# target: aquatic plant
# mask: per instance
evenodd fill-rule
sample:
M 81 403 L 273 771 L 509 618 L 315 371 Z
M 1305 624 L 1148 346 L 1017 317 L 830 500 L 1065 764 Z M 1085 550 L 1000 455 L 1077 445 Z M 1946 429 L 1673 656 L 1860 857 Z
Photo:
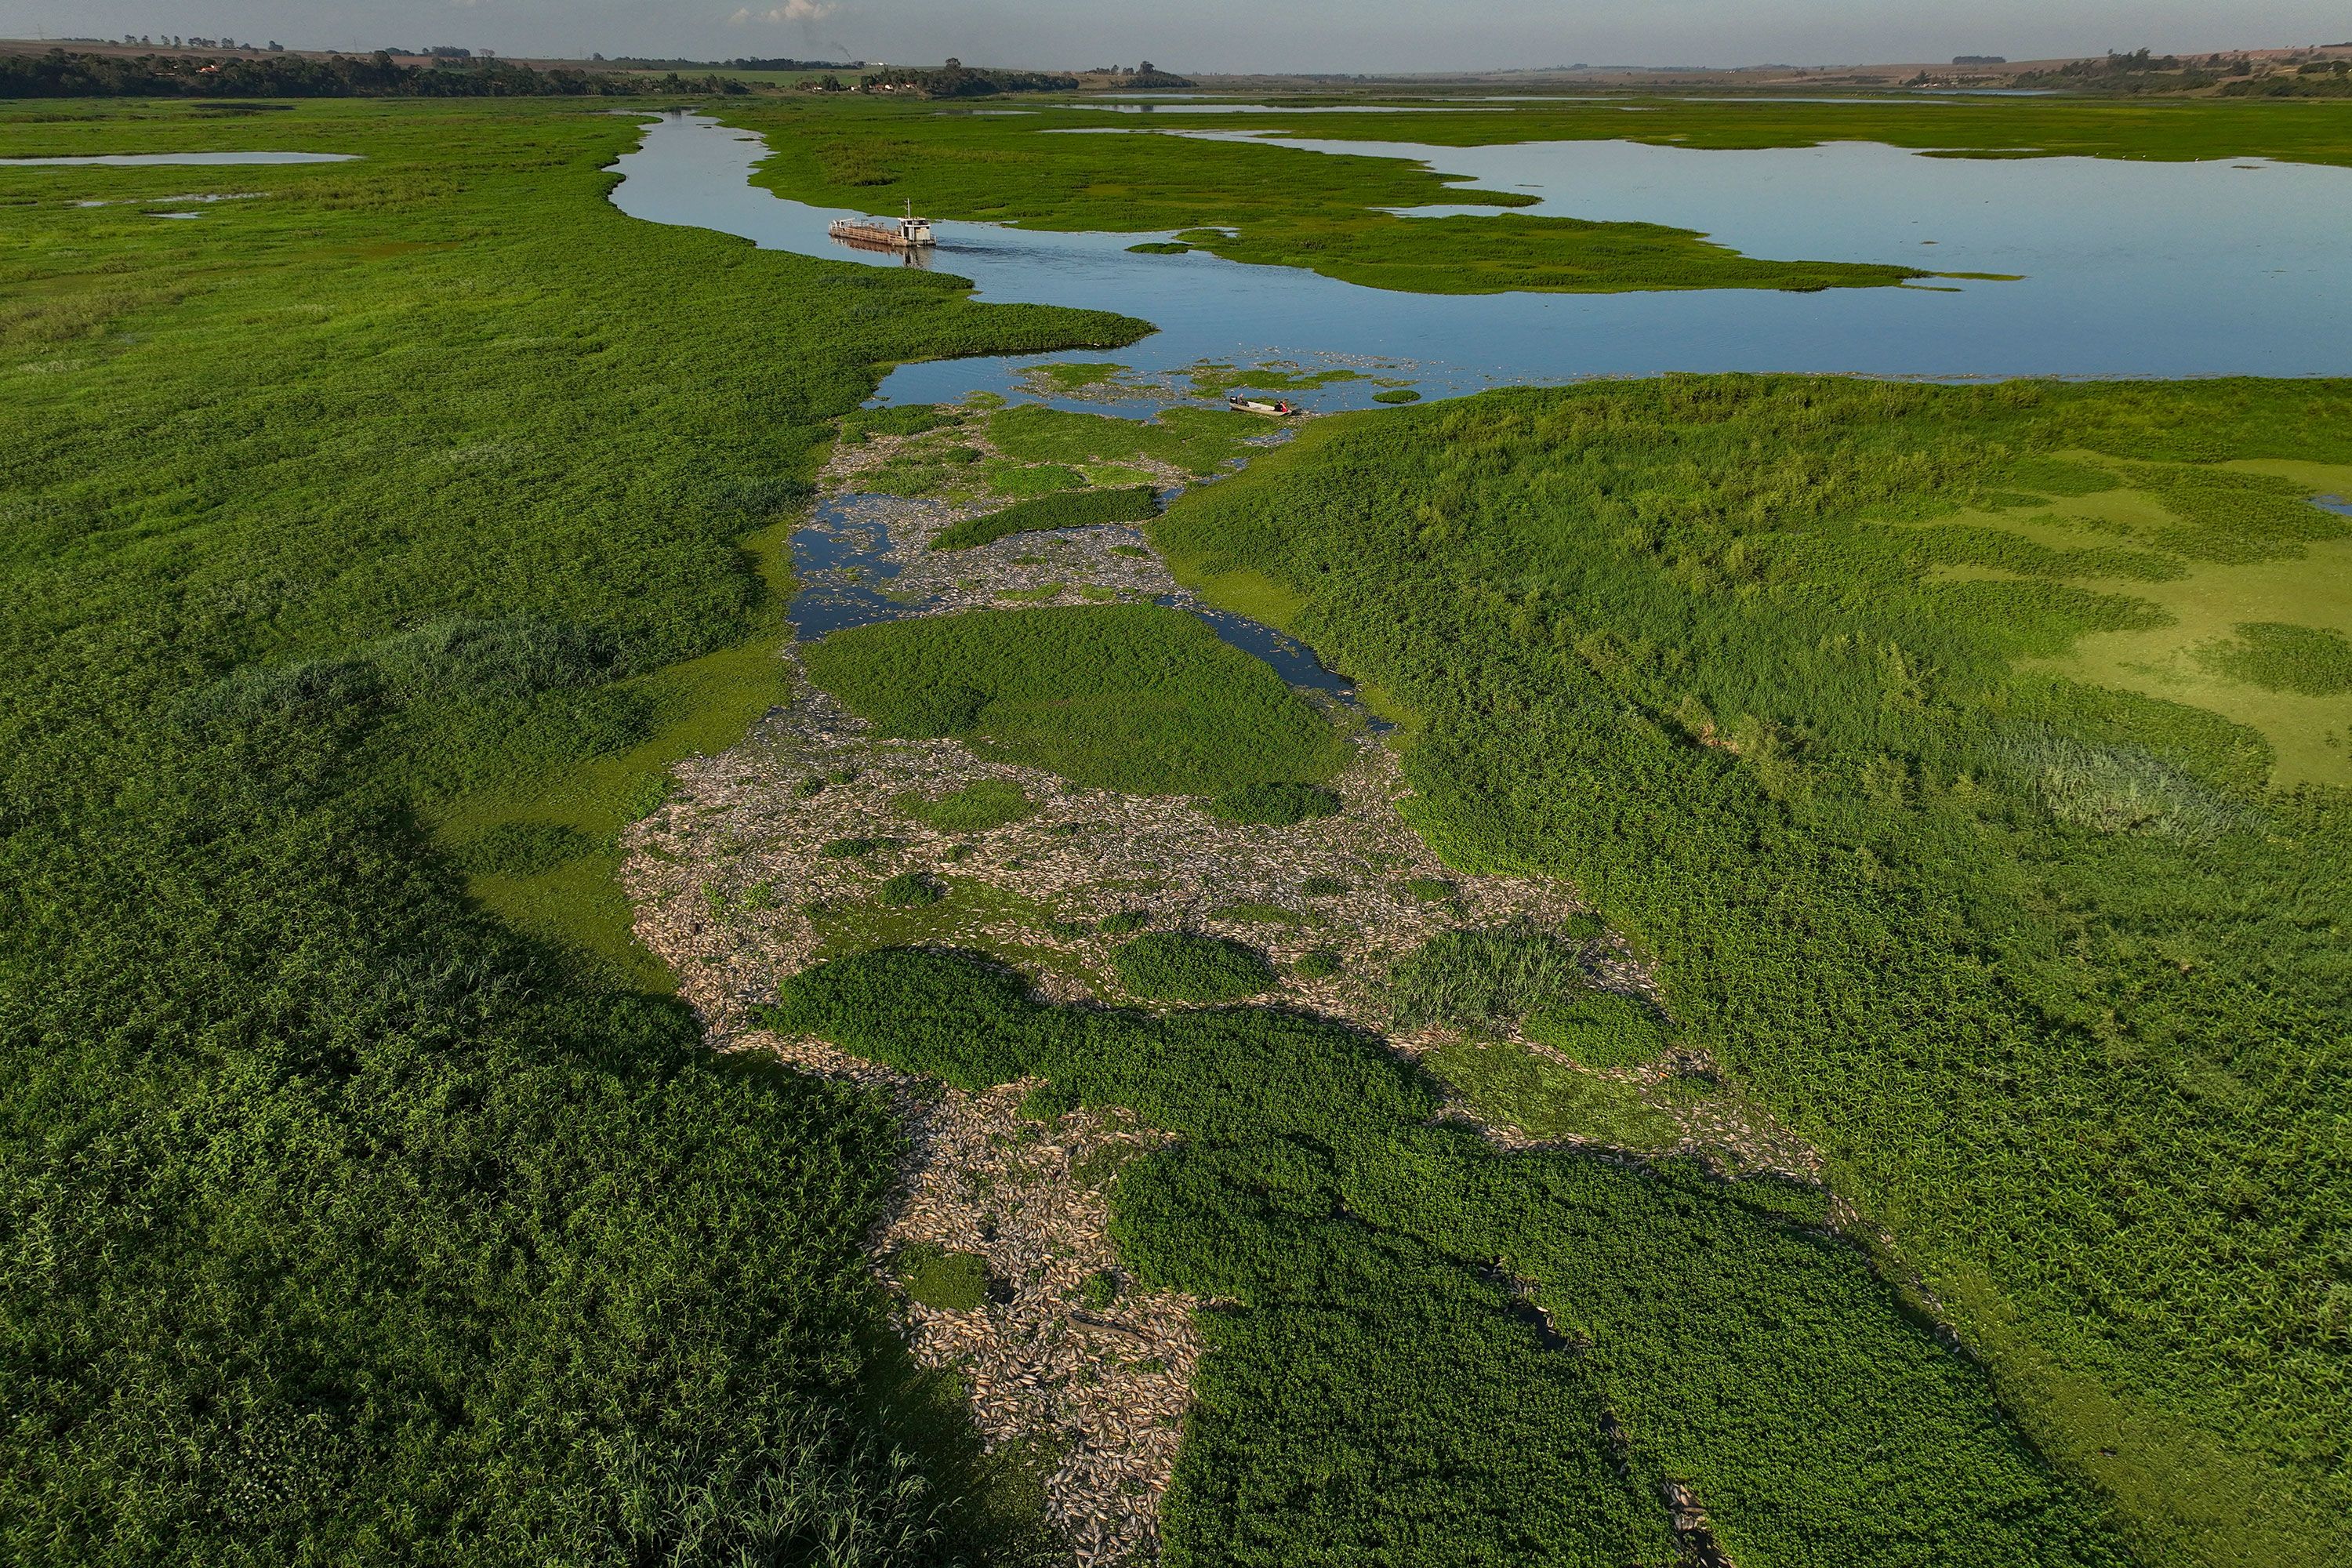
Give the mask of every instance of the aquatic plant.
M 1537 1009 L 1561 1003 L 1584 989 L 1587 984 L 1578 951 L 1550 933 L 1528 925 L 1485 930 L 1453 930 L 1433 937 L 1392 964 L 1387 982 L 1391 1015 L 1400 1027 L 1413 1028 L 1435 1023 L 1458 1027 L 1493 1028 L 1515 1023 Z
M 1134 995 L 1150 999 L 1202 1003 L 1232 1001 L 1271 990 L 1277 978 L 1272 965 L 1259 951 L 1231 940 L 1186 931 L 1149 932 L 1121 945 L 1112 955 L 1122 986 Z
M 1241 1006 L 1147 1014 L 1035 1002 L 1021 976 L 956 954 L 878 949 L 782 979 L 772 1018 L 866 1057 L 973 1087 L 1034 1074 L 1068 1086 L 1088 1106 L 1127 1106 L 1177 1141 L 1078 1174 L 1089 1185 L 1108 1178 L 1122 1270 L 1141 1284 L 1217 1299 L 1162 1523 L 1173 1560 L 1387 1564 L 1409 1539 L 1413 1561 L 1451 1566 L 1544 1561 L 1670 1563 L 1677 1555 L 1661 1477 L 1695 1489 L 1718 1541 L 1756 1561 L 1879 1562 L 1932 1542 L 1934 1560 L 1968 1568 L 2120 1568 L 2126 1560 L 2095 1500 L 2058 1474 L 2001 1417 L 1982 1371 L 1917 1322 L 1859 1250 L 1822 1237 L 1820 1203 L 1762 1183 L 1720 1183 L 1679 1162 L 1639 1168 L 1559 1152 L 1501 1154 L 1465 1127 L 1431 1121 L 1441 1102 L 1419 1070 L 1358 1032 L 1285 1011 Z M 1650 1134 L 1672 1120 L 1612 1104 L 1608 1113 Z
M 2311 551 L 2347 527 L 2280 481 L 2215 466 L 2243 454 L 2352 464 L 2352 391 L 2340 383 L 1951 388 L 1727 376 L 1510 393 L 1327 422 L 1231 480 L 1187 495 L 1152 530 L 1181 577 L 1212 595 L 1230 577 L 1417 721 L 1405 763 L 1417 824 L 1455 863 L 1542 869 L 1580 887 L 1654 964 L 1675 1016 L 1748 1093 L 1821 1147 L 1843 1194 L 1891 1226 L 1895 1244 L 2016 1389 L 2041 1441 L 2087 1474 L 2114 1475 L 2139 1550 L 2158 1561 L 2197 1562 L 2218 1539 L 2251 1558 L 2342 1553 L 2352 1500 L 2307 1440 L 2352 1420 L 2340 1348 L 2306 1331 L 2317 1306 L 2269 1310 L 2301 1289 L 2307 1238 L 2352 1215 L 2352 1184 L 2330 1152 L 2352 1104 L 2323 1063 L 2347 1001 L 2328 932 L 2352 918 L 2341 790 L 2266 791 L 2272 755 L 2262 736 L 2222 715 L 2053 675 L 2077 638 L 2152 624 L 2145 604 L 2056 577 L 1942 577 L 1918 538 L 1987 492 L 2135 489 L 2129 542 L 2179 564 Z M 2203 1513 L 2194 1532 L 2147 1500 L 2181 1487 L 2190 1467 Z
M 1247 784 L 1312 778 L 1334 771 L 1344 746 L 1328 721 L 1261 661 L 1225 645 L 1195 616 L 1154 605 L 1104 605 L 1034 610 L 979 611 L 855 628 L 808 645 L 803 657 L 811 678 L 888 735 L 955 737 L 992 758 L 1049 769 L 1080 784 L 1152 794 L 1212 793 Z
M 935 551 L 951 551 L 973 548 L 1020 532 L 1141 521 L 1157 515 L 1158 506 L 1153 488 L 1149 485 L 1106 489 L 1072 489 L 1057 491 L 953 524 L 932 538 L 928 548 Z
M 1240 824 L 1288 826 L 1337 815 L 1341 807 L 1338 795 L 1327 787 L 1287 782 L 1248 784 L 1209 800 L 1202 808 L 1212 816 Z

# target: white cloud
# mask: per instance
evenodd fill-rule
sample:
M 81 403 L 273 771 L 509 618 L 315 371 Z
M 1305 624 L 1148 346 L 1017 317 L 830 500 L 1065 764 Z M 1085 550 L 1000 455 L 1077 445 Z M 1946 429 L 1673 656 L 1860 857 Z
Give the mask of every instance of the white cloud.
M 839 8 L 832 0 L 785 0 L 784 4 L 757 11 L 748 6 L 739 8 L 730 18 L 730 24 L 739 26 L 759 21 L 776 23 L 811 23 L 830 16 Z

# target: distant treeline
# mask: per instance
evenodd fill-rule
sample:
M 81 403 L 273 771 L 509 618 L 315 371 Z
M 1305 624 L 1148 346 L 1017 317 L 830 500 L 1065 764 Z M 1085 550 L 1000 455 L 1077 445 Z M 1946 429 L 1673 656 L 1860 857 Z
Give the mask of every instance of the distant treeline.
M 2013 81 L 2017 86 L 2124 94 L 2193 91 L 2217 88 L 2217 97 L 2352 97 L 2352 63 L 2341 59 L 2289 58 L 2274 65 L 2258 63 L 2245 54 L 2195 57 L 2154 57 L 2145 48 L 2134 52 L 2072 61 L 2050 70 L 2020 74 Z
M 659 89 L 740 93 L 749 90 L 742 83 L 713 76 L 696 79 L 671 75 L 658 81 L 566 68 L 544 70 L 503 61 L 478 59 L 460 69 L 402 65 L 383 50 L 365 57 L 280 55 L 224 60 L 171 55 L 99 55 L 54 49 L 41 56 L 0 56 L 0 99 L 172 96 L 341 97 L 352 96 L 444 97 L 620 95 Z
M 740 58 L 724 62 L 730 68 L 765 71 L 814 71 L 856 69 L 864 67 L 865 61 L 838 61 L 800 60 L 790 58 Z
M 868 74 L 860 79 L 860 88 L 866 91 L 903 91 L 929 98 L 956 98 L 985 96 L 1006 92 L 1076 90 L 1080 85 L 1076 78 L 1065 75 L 998 69 L 976 69 L 965 67 L 953 57 L 937 68 L 900 68 Z
M 2304 65 L 2292 76 L 2282 73 L 2227 83 L 2220 90 L 2220 96 L 2306 97 L 2352 97 L 2352 64 L 2340 59 L 2330 62 L 2315 62 Z

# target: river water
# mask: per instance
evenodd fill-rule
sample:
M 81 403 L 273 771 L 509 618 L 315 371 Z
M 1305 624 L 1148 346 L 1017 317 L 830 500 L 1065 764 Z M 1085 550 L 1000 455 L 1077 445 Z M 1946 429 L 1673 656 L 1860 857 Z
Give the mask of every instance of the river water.
M 2323 375 L 2352 369 L 2352 255 L 2342 214 L 2352 211 L 2352 169 L 2242 160 L 2182 163 L 2071 158 L 1937 158 L 1871 142 L 1752 151 L 1693 150 L 1621 142 L 1556 142 L 1465 149 L 1284 139 L 1305 155 L 1335 151 L 1423 159 L 1441 171 L 1540 197 L 1539 214 L 1660 222 L 1700 230 L 1749 255 L 2023 275 L 2016 282 L 1925 279 L 1934 287 L 1843 289 L 1808 294 L 1745 289 L 1585 295 L 1429 296 L 1365 289 L 1294 268 L 1246 266 L 1205 254 L 1137 255 L 1127 247 L 1161 235 L 1044 232 L 941 220 L 932 268 L 972 279 L 979 299 L 1101 308 L 1150 320 L 1160 331 L 1115 356 L 1145 374 L 1204 363 L 1367 370 L 1435 395 L 1596 376 L 1723 371 L 1847 373 L 1905 377 Z M 827 221 L 845 213 L 783 200 L 748 183 L 765 149 L 758 137 L 688 113 L 652 122 L 639 149 L 619 160 L 615 204 L 635 216 L 740 234 L 761 245 L 863 265 L 904 266 L 898 256 L 855 251 L 826 237 Z M 1023 369 L 1068 354 L 909 364 L 889 377 L 883 396 L 897 403 L 954 400 L 981 388 L 1019 395 Z M 1309 401 L 1323 410 L 1366 405 L 1376 388 L 1370 380 L 1318 388 Z
M 1127 247 L 1165 235 L 1044 232 L 938 219 L 933 268 L 971 279 L 981 300 L 1099 308 L 1152 321 L 1160 331 L 1116 355 L 1142 377 L 1168 377 L 1163 397 L 1107 402 L 1042 391 L 1022 373 L 1072 354 L 971 358 L 903 366 L 887 379 L 880 402 L 955 402 L 977 390 L 1132 416 L 1182 397 L 1181 372 L 1202 363 L 1364 373 L 1306 395 L 1321 410 L 1365 406 L 1384 382 L 1437 395 L 1598 376 L 1724 371 L 1843 373 L 1906 377 L 2321 375 L 2352 370 L 2352 255 L 2342 215 L 2352 210 L 2352 170 L 2263 162 L 2161 163 L 2072 158 L 1940 159 L 1874 143 L 1724 153 L 1612 142 L 1541 142 L 1461 149 L 1285 138 L 1303 156 L 1333 153 L 1417 158 L 1484 186 L 1537 195 L 1536 214 L 1673 224 L 1759 257 L 1897 263 L 1943 271 L 2018 274 L 2014 280 L 1925 279 L 1930 287 L 1834 289 L 1811 294 L 1732 289 L 1602 295 L 1426 296 L 1366 289 L 1294 268 L 1244 266 L 1205 254 L 1141 255 Z M 618 160 L 614 204 L 637 218 L 739 234 L 761 246 L 872 267 L 909 263 L 833 242 L 825 226 L 846 212 L 783 200 L 749 183 L 766 149 L 759 137 L 688 112 L 652 121 L 639 149 Z M 793 614 L 802 637 L 926 611 L 890 598 L 888 536 L 826 502 L 792 541 L 803 587 Z M 1300 645 L 1259 624 L 1187 604 L 1230 643 L 1269 661 L 1292 683 L 1346 696 L 1349 686 Z M 1495 209 L 1434 207 L 1419 216 Z

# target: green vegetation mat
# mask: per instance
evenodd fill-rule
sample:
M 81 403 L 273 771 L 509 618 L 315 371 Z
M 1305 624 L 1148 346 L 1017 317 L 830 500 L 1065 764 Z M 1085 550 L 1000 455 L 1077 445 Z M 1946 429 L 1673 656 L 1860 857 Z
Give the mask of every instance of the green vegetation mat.
M 1077 784 L 1141 794 L 1212 794 L 1244 784 L 1323 776 L 1340 765 L 1345 746 L 1328 722 L 1261 661 L 1226 646 L 1195 616 L 1151 605 L 971 612 L 849 629 L 807 646 L 803 658 L 812 679 L 891 736 L 954 736 L 994 759 L 1049 769 Z
M 858 1244 L 887 1189 L 899 1140 L 866 1097 L 713 1059 L 630 936 L 614 835 L 662 799 L 669 763 L 727 744 L 782 697 L 779 529 L 800 510 L 828 423 L 871 395 L 877 365 L 950 353 L 1038 352 L 1133 340 L 1141 322 L 969 301 L 950 279 L 814 261 L 620 216 L 603 198 L 635 125 L 561 102 L 320 103 L 227 120 L 179 104 L 45 105 L 0 110 L 0 149 L 11 156 L 269 147 L 362 154 L 331 166 L 10 168 L 0 218 L 0 1556 L 14 1561 L 644 1563 L 695 1554 L 800 1557 L 848 1536 L 862 1563 L 995 1559 L 1020 1543 L 991 1533 L 960 1398 L 910 1383 L 864 1277 Z M 160 223 L 141 204 L 199 193 L 252 195 Z
M 2352 466 L 2352 386 L 2341 382 L 1937 387 L 1720 376 L 1508 394 L 1320 422 L 1239 477 L 1185 497 L 1152 530 L 1181 577 L 1214 595 L 1228 582 L 1421 721 L 1407 763 L 1415 821 L 1457 865 L 1565 875 L 1655 960 L 1675 1018 L 1751 1094 L 1825 1150 L 1834 1184 L 1880 1224 L 1990 1363 L 2039 1443 L 2110 1494 L 2148 1559 L 2177 1563 L 2324 1561 L 2352 1555 L 2352 1493 L 2337 1440 L 2352 1425 L 2352 1280 L 2339 1240 L 2352 1218 L 2347 925 L 2352 924 L 2352 697 L 2291 694 L 2307 723 L 2279 723 L 2281 695 L 2198 664 L 2215 601 L 2243 657 L 2325 669 L 2318 636 L 2231 632 L 2234 622 L 2352 630 L 2351 521 L 2308 504 Z
M 1629 1085 L 1566 1066 L 1507 1041 L 1470 1041 L 1440 1046 L 1424 1058 L 1429 1068 L 1485 1118 L 1514 1127 L 1538 1140 L 1586 1139 L 1620 1150 L 1652 1151 L 1672 1148 L 1682 1130 L 1673 1117 L 1648 1103 Z
M 1143 521 L 1157 515 L 1158 508 L 1154 488 L 1145 485 L 1117 489 L 1066 491 L 1041 497 L 954 524 L 933 538 L 928 546 L 933 551 L 970 549 L 1019 532 Z
M 1648 1005 L 1633 998 L 1612 993 L 1594 992 L 1534 1009 L 1525 1019 L 1528 1036 L 1564 1053 L 1582 1067 L 1603 1069 L 1644 1066 L 1659 1058 L 1667 1045 L 1667 1031 Z
M 1263 421 L 1219 408 L 1170 407 L 1150 423 L 1040 405 L 982 406 L 977 399 L 965 406 L 939 411 L 928 405 L 873 411 L 844 423 L 844 437 L 862 443 L 877 433 L 911 437 L 857 479 L 862 489 L 899 496 L 935 496 L 962 502 L 1014 497 L 1041 503 L 1034 518 L 990 533 L 991 517 L 949 530 L 956 543 L 935 543 L 934 548 L 962 548 L 1024 529 L 1078 526 L 1103 521 L 1140 521 L 1159 487 L 1154 471 L 1170 468 L 1199 479 L 1234 466 L 1266 432 Z M 1120 366 L 1045 366 L 1028 373 L 1045 385 L 1055 385 L 1055 373 L 1118 372 Z M 1082 494 L 1089 488 L 1127 491 L 1116 505 Z M 974 440 L 982 437 L 998 455 L 989 457 Z
M 1133 995 L 1149 999 L 1202 1003 L 1234 1001 L 1272 989 L 1276 977 L 1272 964 L 1258 951 L 1231 940 L 1187 931 L 1150 932 L 1122 945 L 1112 957 L 1122 984 Z
M 1023 403 L 992 412 L 987 422 L 988 438 L 1003 453 L 1026 462 L 1071 465 L 1114 464 L 1146 458 L 1203 478 L 1254 452 L 1250 443 L 1266 434 L 1263 420 L 1221 408 L 1167 407 L 1148 423 Z
M 1286 826 L 1338 815 L 1342 805 L 1337 793 L 1323 786 L 1288 783 L 1248 784 L 1212 799 L 1204 807 L 1210 815 L 1235 823 Z
M 1428 1121 L 1439 1102 L 1420 1074 L 1357 1032 L 1275 1009 L 1194 1010 L 1164 1017 L 1032 1002 L 1021 976 L 957 954 L 881 950 L 785 979 L 769 1019 L 779 1029 L 821 1034 L 866 1057 L 976 1088 L 1038 1073 L 1088 1105 L 1129 1107 L 1181 1139 L 1125 1166 L 1113 1191 L 1113 1234 L 1137 1279 L 1230 1302 L 1201 1318 L 1207 1345 L 1162 1519 L 1171 1563 L 1670 1564 L 1679 1558 L 1661 1489 L 1673 1479 L 1703 1499 L 1714 1540 L 1739 1563 L 2122 1564 L 2095 1504 L 2051 1471 L 2001 1419 L 1982 1373 L 1909 1316 L 1857 1251 L 1813 1228 L 1820 1214 L 1763 1183 L 1717 1184 L 1678 1163 L 1644 1171 L 1566 1154 L 1498 1154 L 1469 1130 Z
M 1537 1008 L 1553 1005 L 1581 992 L 1588 984 L 1578 952 L 1549 932 L 1526 926 L 1494 930 L 1455 930 L 1440 933 L 1394 963 L 1388 981 L 1389 1001 L 1395 1023 L 1407 1029 L 1437 1023 L 1457 1028 L 1496 1028 L 1514 1024 Z
M 911 792 L 894 800 L 893 808 L 945 833 L 976 833 L 1024 819 L 1034 814 L 1035 807 L 1022 786 L 1008 780 L 987 778 L 931 799 Z

